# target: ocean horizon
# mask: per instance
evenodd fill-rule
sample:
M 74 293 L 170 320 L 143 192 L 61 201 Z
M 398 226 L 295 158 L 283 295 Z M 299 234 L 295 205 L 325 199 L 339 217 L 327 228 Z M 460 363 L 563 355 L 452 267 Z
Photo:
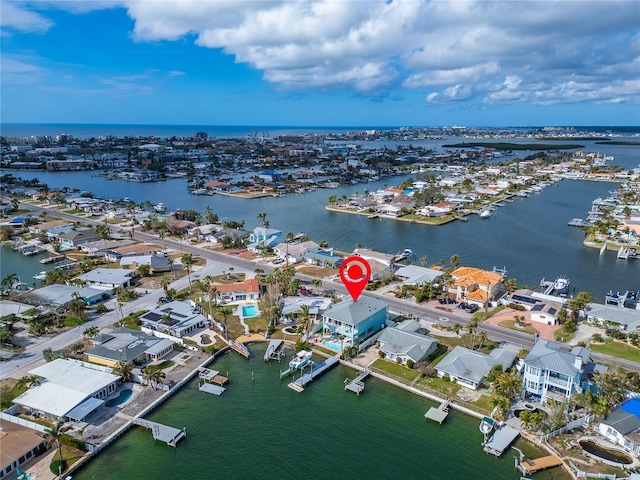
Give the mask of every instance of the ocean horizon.
M 0 136 L 11 137 L 25 137 L 43 135 L 55 136 L 63 134 L 72 135 L 79 138 L 87 138 L 103 136 L 142 136 L 179 137 L 192 136 L 198 132 L 204 132 L 213 137 L 243 137 L 247 136 L 268 137 L 294 133 L 298 134 L 309 133 L 343 133 L 351 131 L 364 131 L 368 130 L 389 131 L 403 128 L 418 129 L 491 129 L 528 130 L 545 128 L 545 125 L 531 126 L 423 126 L 398 125 L 394 126 L 356 125 L 346 126 L 314 125 L 213 125 L 191 124 L 128 124 L 58 123 L 17 123 L 0 123 Z M 640 126 L 552 126 L 556 128 L 572 128 L 578 131 L 598 132 L 622 134 L 640 134 Z

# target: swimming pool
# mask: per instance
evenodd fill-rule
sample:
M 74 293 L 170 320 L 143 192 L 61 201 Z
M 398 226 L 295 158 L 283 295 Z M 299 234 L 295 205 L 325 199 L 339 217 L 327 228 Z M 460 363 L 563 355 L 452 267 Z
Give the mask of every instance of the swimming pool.
M 340 351 L 342 350 L 342 346 L 341 345 L 331 341 L 326 340 L 322 342 L 323 344 L 324 345 L 334 350 Z
M 119 395 L 116 398 L 106 401 L 105 404 L 106 407 L 114 407 L 121 404 L 125 402 L 130 398 L 132 394 L 132 390 L 130 389 L 126 389 L 121 391 Z
M 249 318 L 254 317 L 258 315 L 257 309 L 256 309 L 255 305 L 246 305 L 242 307 L 242 314 L 244 318 Z

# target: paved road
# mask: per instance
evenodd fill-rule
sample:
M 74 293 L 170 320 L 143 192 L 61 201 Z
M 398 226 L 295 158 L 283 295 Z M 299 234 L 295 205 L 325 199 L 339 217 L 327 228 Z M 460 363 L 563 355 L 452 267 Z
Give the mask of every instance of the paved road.
M 267 275 L 273 271 L 272 266 L 209 250 L 170 238 L 165 238 L 161 241 L 175 251 L 197 255 L 206 259 L 207 264 L 200 272 L 194 273 L 201 277 L 207 275 L 218 275 L 232 266 L 236 272 L 252 273 L 257 268 L 262 268 Z M 405 300 L 364 290 L 362 295 L 383 300 L 389 304 L 390 311 L 397 313 L 410 314 L 417 318 L 424 318 L 450 326 L 458 323 L 464 327 L 470 322 L 470 315 L 456 312 L 444 312 L 427 306 L 409 303 Z M 78 340 L 86 325 L 70 330 L 50 339 L 7 362 L 1 364 L 0 378 L 12 376 L 18 371 L 27 373 L 25 367 L 42 359 L 42 352 L 44 348 L 60 349 Z M 478 327 L 478 331 L 484 331 L 490 339 L 514 345 L 522 349 L 532 349 L 536 339 L 534 335 L 482 322 Z M 152 308 L 163 293 L 160 288 L 123 306 L 124 316 L 135 311 Z M 607 363 L 614 363 L 630 370 L 640 372 L 640 364 L 611 356 L 592 352 L 592 358 L 597 361 Z M 117 322 L 115 308 L 91 323 L 101 328 L 108 327 Z M 132 238 L 139 241 L 159 243 L 157 235 L 135 231 Z M 323 287 L 332 289 L 341 294 L 348 295 L 346 289 L 342 284 L 323 279 Z M 101 222 L 55 211 L 56 215 L 64 219 L 75 221 L 80 219 L 84 222 L 97 225 Z M 182 278 L 170 285 L 177 290 L 187 287 L 188 283 L 187 278 Z M 51 210 L 23 203 L 23 207 L 38 211 Z M 296 277 L 304 281 L 311 281 L 314 277 L 298 273 Z M 113 226 L 113 230 L 131 231 L 126 227 Z M 571 346 L 562 345 L 564 350 L 569 351 Z

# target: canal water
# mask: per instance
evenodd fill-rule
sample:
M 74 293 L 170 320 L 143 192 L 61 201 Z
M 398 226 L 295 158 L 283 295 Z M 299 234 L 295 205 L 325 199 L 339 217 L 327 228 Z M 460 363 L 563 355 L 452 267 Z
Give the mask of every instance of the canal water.
M 617 260 L 615 252 L 609 251 L 600 257 L 598 250 L 583 246 L 584 234 L 582 229 L 566 225 L 574 217 L 585 218 L 594 198 L 607 196 L 609 191 L 617 189 L 618 183 L 564 180 L 526 198 L 517 198 L 499 209 L 487 220 L 472 215 L 468 222 L 454 222 L 438 227 L 384 219 L 371 220 L 366 217 L 327 211 L 328 197 L 361 193 L 398 184 L 409 176 L 383 179 L 377 182 L 344 186 L 337 189 L 319 189 L 314 192 L 256 199 L 244 199 L 218 195 L 210 196 L 192 195 L 188 192 L 185 180 L 178 179 L 152 183 L 133 183 L 99 177 L 95 172 L 20 172 L 13 173 L 24 178 L 37 178 L 53 188 L 67 187 L 90 191 L 101 197 L 112 198 L 128 197 L 137 202 L 148 200 L 154 203 L 162 202 L 171 210 L 178 208 L 193 209 L 203 212 L 207 205 L 222 218 L 237 220 L 244 219 L 249 230 L 258 225 L 257 214 L 264 211 L 272 228 L 294 233 L 303 232 L 317 242 L 323 240 L 340 251 L 351 252 L 357 244 L 387 253 L 394 253 L 411 248 L 418 258 L 426 256 L 428 264 L 436 264 L 443 259 L 447 264 L 452 255 L 459 254 L 462 264 L 488 269 L 505 267 L 508 276 L 516 279 L 520 285 L 537 286 L 543 278 L 550 279 L 565 275 L 572 283 L 572 290 L 593 292 L 595 301 L 602 302 L 608 290 L 621 291 L 640 288 L 640 261 Z M 637 167 L 640 162 L 640 148 L 609 145 L 606 153 L 615 156 L 615 164 L 627 169 Z M 602 151 L 602 145 L 581 141 L 589 144 L 584 151 Z
M 136 426 L 73 476 L 75 480 L 167 479 L 171 478 L 284 479 L 316 479 L 339 478 L 371 479 L 514 480 L 520 478 L 514 467 L 515 450 L 509 449 L 500 459 L 485 453 L 481 445 L 483 438 L 478 428 L 479 421 L 453 410 L 442 425 L 424 419 L 424 414 L 434 403 L 374 379 L 367 379 L 365 390 L 360 396 L 344 390 L 344 378 L 355 376 L 352 370 L 340 365 L 313 382 L 301 394 L 287 388 L 288 379 L 279 380 L 279 371 L 286 366 L 277 362 L 265 363 L 262 359 L 266 343 L 249 346 L 253 356 L 248 360 L 234 353 L 227 353 L 210 366 L 231 378 L 227 389 L 220 397 L 198 391 L 196 379 L 147 418 L 187 431 L 187 436 L 175 449 L 153 440 L 149 430 Z M 561 470 L 557 468 L 535 476 L 536 480 L 569 479 Z M 542 454 L 523 440 L 515 444 L 533 458 Z

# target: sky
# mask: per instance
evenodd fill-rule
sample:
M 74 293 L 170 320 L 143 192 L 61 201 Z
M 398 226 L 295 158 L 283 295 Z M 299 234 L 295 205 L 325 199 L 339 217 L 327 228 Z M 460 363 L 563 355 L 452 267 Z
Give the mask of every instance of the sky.
M 203 0 L 0 0 L 0 122 L 10 123 L 157 124 L 300 126 L 501 126 L 640 125 L 640 0 L 607 1 L 369 0 L 243 0 L 225 1 Z

